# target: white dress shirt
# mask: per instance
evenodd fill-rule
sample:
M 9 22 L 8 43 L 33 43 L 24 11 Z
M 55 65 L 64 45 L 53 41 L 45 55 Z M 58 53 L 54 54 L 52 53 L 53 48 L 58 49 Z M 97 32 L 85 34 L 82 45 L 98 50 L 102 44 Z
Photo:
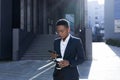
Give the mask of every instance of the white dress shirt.
M 64 55 L 68 42 L 70 38 L 70 33 L 64 41 L 61 39 L 60 45 L 60 49 L 62 58 L 64 57 Z

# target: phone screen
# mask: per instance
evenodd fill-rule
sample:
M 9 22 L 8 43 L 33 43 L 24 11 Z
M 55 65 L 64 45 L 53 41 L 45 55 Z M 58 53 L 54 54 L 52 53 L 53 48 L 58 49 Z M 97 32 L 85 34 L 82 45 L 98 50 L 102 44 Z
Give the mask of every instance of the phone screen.
M 47 51 L 51 53 L 56 53 L 56 51 L 50 50 Z

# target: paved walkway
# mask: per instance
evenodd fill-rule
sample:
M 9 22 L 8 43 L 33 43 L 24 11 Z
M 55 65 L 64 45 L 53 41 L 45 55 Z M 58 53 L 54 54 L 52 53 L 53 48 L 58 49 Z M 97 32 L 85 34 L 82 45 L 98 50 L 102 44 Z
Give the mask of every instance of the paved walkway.
M 120 80 L 120 48 L 106 45 L 107 44 L 101 43 L 93 43 L 93 58 L 94 60 L 92 62 L 89 75 L 89 80 Z
M 91 61 L 85 61 L 83 64 L 79 65 L 80 75 L 80 80 L 120 80 L 120 48 L 106 45 L 105 43 L 93 43 L 93 60 Z M 31 60 L 25 60 L 27 61 L 22 61 L 4 62 L 0 62 L 0 80 L 52 80 L 52 72 L 53 74 L 54 63 L 49 61 Z

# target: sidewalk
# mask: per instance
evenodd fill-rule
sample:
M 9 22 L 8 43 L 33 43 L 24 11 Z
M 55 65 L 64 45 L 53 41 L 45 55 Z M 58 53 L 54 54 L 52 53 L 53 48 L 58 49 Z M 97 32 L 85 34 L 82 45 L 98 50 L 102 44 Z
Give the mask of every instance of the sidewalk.
M 83 64 L 79 66 L 80 72 L 81 77 L 80 77 L 81 79 L 96 80 L 120 80 L 120 47 L 109 46 L 104 43 L 93 43 L 93 58 L 92 62 L 88 61 L 84 62 Z
M 48 64 L 49 62 L 50 64 L 50 61 L 46 61 L 34 60 L 27 60 L 23 61 L 19 61 L 7 62 L 0 62 L 0 80 L 31 80 L 32 77 L 39 73 L 40 73 L 45 70 L 44 67 L 44 65 Z M 49 77 L 52 78 L 51 75 L 48 75 L 47 78 L 45 74 L 41 74 L 39 79 L 32 79 L 35 80 L 49 80 Z M 49 74 L 51 74 L 50 72 Z M 45 78 L 47 79 L 44 79 Z
M 91 67 L 89 75 L 89 80 L 120 80 L 120 48 L 106 45 L 105 43 L 93 43 L 93 59 L 94 59 L 91 65 Z
M 93 61 L 85 61 L 83 64 L 79 65 L 80 75 L 80 80 L 120 80 L 120 75 L 119 77 L 120 71 L 120 48 L 106 45 L 105 43 L 93 43 Z M 45 60 L 47 61 L 33 60 L 26 60 L 24 61 L 3 62 L 0 62 L 0 80 L 52 80 L 52 76 L 54 65 L 52 62 Z

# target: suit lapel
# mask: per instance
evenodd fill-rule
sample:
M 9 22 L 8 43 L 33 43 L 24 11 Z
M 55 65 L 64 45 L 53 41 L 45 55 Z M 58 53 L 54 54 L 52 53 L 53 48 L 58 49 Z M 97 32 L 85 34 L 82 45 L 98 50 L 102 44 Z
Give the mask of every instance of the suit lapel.
M 64 59 L 67 55 L 67 54 L 69 51 L 71 43 L 72 38 L 71 35 L 67 45 L 64 53 L 64 57 L 63 57 Z
M 60 47 L 60 43 L 61 39 L 59 39 L 58 44 L 58 53 L 59 57 L 63 57 L 61 55 Z

